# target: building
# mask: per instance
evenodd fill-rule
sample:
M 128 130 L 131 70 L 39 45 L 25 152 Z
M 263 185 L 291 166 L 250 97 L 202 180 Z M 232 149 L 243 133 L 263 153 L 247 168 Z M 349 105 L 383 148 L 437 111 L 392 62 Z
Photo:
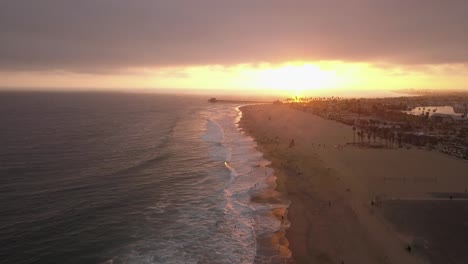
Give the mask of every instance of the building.
M 468 124 L 468 119 L 467 117 L 459 116 L 455 116 L 454 118 L 454 122 L 458 124 Z
M 449 114 L 435 113 L 430 117 L 432 122 L 436 123 L 437 124 L 451 124 L 455 123 L 455 116 Z

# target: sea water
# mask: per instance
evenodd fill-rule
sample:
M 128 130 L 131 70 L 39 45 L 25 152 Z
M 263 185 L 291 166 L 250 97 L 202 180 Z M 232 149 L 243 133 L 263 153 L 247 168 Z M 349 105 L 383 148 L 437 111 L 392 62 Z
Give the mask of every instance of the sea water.
M 286 261 L 288 256 L 280 255 L 270 238 L 275 231 L 284 228 L 284 224 L 272 215 L 271 210 L 288 206 L 288 200 L 280 199 L 273 203 L 252 203 L 251 198 L 267 189 L 275 188 L 273 171 L 256 147 L 254 140 L 243 133 L 238 125 L 242 113 L 236 104 L 213 104 L 200 97 L 139 94 L 83 93 L 1 93 L 0 98 L 0 263 L 269 263 Z

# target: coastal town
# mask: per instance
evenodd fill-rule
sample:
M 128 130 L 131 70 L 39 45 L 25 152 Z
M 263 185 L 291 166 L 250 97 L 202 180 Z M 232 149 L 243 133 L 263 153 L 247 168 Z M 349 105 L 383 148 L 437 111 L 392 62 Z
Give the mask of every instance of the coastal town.
M 309 112 L 324 118 L 334 120 L 350 126 L 350 133 L 353 133 L 353 144 L 363 147 L 382 148 L 409 148 L 413 147 L 424 148 L 431 151 L 438 151 L 462 159 L 468 159 L 468 93 L 459 93 L 457 94 L 444 94 L 416 96 L 408 96 L 393 98 L 362 98 L 318 97 L 288 98 L 283 101 L 275 101 L 275 104 L 286 104 L 301 111 Z

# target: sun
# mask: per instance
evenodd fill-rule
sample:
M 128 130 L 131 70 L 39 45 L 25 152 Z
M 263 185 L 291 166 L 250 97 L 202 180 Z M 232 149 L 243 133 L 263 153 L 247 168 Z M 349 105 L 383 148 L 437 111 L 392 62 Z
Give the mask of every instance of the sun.
M 334 72 L 323 70 L 319 66 L 311 64 L 288 64 L 277 67 L 261 69 L 257 74 L 257 86 L 284 91 L 295 96 L 302 96 L 305 92 L 330 87 L 336 78 Z

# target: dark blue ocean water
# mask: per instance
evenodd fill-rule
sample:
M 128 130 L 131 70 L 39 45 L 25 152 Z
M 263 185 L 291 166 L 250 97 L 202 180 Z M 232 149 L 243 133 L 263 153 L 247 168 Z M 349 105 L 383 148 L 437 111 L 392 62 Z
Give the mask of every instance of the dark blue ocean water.
M 240 132 L 236 124 L 241 116 L 235 105 L 206 103 L 206 98 L 198 97 L 161 95 L 94 93 L 0 93 L 0 263 L 270 263 L 276 254 L 266 243 L 270 234 L 280 228 L 278 220 L 272 217 L 270 209 L 288 203 L 271 205 L 250 203 L 250 197 L 263 188 L 274 188 L 271 184 L 272 171 L 255 147 L 253 140 Z

